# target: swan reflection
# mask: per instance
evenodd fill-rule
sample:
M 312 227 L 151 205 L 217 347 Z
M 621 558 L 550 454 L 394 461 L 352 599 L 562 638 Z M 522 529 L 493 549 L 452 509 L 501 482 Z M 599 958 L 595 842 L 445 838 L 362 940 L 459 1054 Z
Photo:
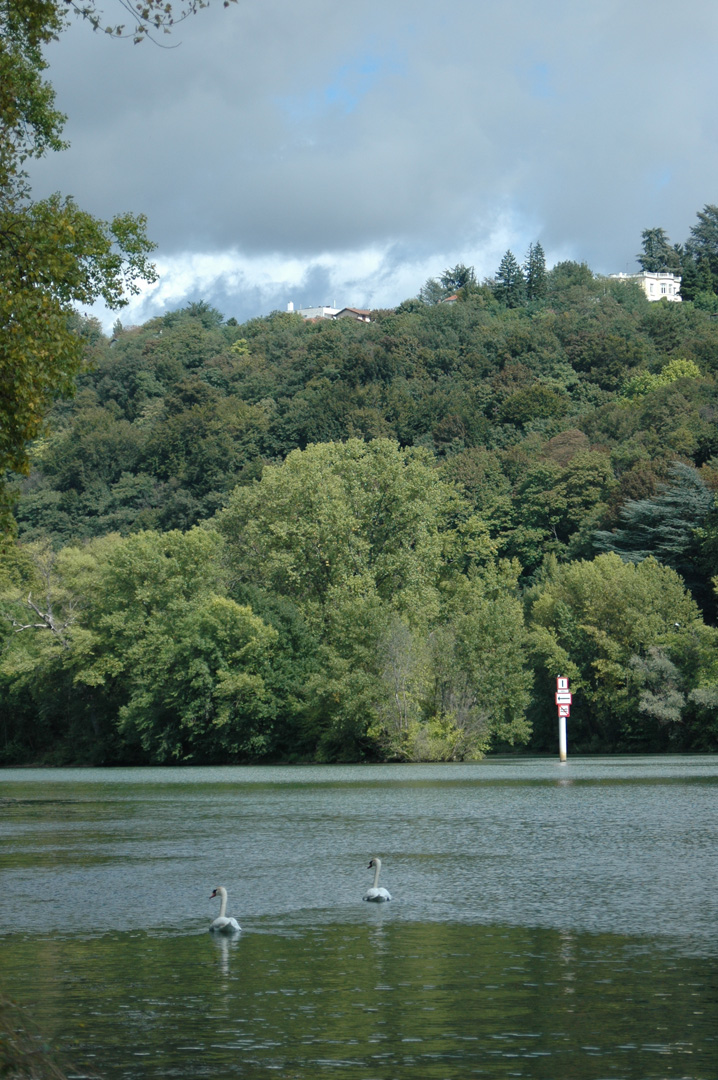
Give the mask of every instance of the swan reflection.
M 226 976 L 230 976 L 230 957 L 233 951 L 238 948 L 240 941 L 239 936 L 227 936 L 221 935 L 212 935 L 212 939 L 218 952 L 218 961 L 220 973 Z

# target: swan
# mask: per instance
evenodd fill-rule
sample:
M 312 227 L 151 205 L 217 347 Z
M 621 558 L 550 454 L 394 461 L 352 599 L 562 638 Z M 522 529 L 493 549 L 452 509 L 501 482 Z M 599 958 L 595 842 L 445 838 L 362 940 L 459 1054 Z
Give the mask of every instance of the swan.
M 236 919 L 225 915 L 227 903 L 227 890 L 223 887 L 216 887 L 212 893 L 210 899 L 214 898 L 218 896 L 220 899 L 220 909 L 219 916 L 209 926 L 210 931 L 228 934 L 239 932 L 241 928 Z
M 369 863 L 368 868 L 375 868 L 373 887 L 364 895 L 363 900 L 368 901 L 379 902 L 390 901 L 392 898 L 387 889 L 378 886 L 379 875 L 381 868 L 381 860 L 377 857 L 373 857 Z

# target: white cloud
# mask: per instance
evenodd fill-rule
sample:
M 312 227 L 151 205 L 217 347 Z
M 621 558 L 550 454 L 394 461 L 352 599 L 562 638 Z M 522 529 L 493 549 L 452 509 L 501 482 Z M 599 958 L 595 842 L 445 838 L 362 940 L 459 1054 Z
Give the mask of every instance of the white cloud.
M 234 316 L 240 321 L 276 310 L 286 310 L 290 301 L 295 308 L 325 305 L 375 308 L 392 307 L 417 294 L 427 278 L 439 276 L 445 268 L 459 263 L 474 266 L 479 279 L 493 275 L 505 251 L 510 247 L 521 261 L 530 243 L 537 239 L 527 223 L 514 220 L 507 211 L 489 225 L 474 224 L 464 248 L 416 253 L 395 244 L 374 245 L 352 251 L 321 253 L 308 259 L 278 254 L 246 255 L 234 250 L 219 252 L 189 252 L 157 258 L 158 283 L 144 287 L 120 312 L 112 312 L 98 304 L 92 311 L 108 331 L 119 317 L 125 326 L 137 324 L 201 298 L 216 305 L 227 317 Z M 570 253 L 548 251 L 549 261 L 570 257 Z
M 603 273 L 631 267 L 644 228 L 662 225 L 674 241 L 685 241 L 698 209 L 717 200 L 718 124 L 716 120 L 718 8 L 712 0 L 695 0 L 676 18 L 674 0 L 654 0 L 650 8 L 609 0 L 579 6 L 566 0 L 505 0 L 501 5 L 462 0 L 441 8 L 431 0 L 369 0 L 341 7 L 331 0 L 263 0 L 262 4 L 213 5 L 179 27 L 170 50 L 113 41 L 74 25 L 48 53 L 59 106 L 68 113 L 71 150 L 39 164 L 33 173 L 38 194 L 58 189 L 76 196 L 81 206 L 105 218 L 128 209 L 147 213 L 149 234 L 156 240 L 163 282 L 131 310 L 146 313 L 199 295 L 240 319 L 312 293 L 324 291 L 362 305 L 392 303 L 416 292 L 426 277 L 462 260 L 482 274 L 492 273 L 507 246 L 521 258 L 530 241 L 540 239 L 547 252 L 569 253 Z

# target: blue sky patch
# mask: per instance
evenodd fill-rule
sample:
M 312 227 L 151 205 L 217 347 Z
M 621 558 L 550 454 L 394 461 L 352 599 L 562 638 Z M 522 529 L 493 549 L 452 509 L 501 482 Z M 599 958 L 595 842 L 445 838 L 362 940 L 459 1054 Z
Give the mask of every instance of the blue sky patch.
M 368 51 L 351 59 L 337 68 L 323 88 L 314 89 L 302 94 L 286 96 L 279 99 L 280 106 L 291 121 L 297 123 L 310 122 L 331 113 L 349 115 L 355 112 L 362 101 L 383 77 L 403 73 L 403 65 L 396 55 L 389 54 L 381 55 Z

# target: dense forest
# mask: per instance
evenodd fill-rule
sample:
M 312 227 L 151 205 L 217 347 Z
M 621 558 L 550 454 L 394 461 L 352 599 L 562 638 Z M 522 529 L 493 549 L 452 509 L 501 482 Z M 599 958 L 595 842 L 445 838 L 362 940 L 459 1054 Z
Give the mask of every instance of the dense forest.
M 710 266 L 696 258 L 692 301 L 649 303 L 638 284 L 596 276 L 586 265 L 566 262 L 546 271 L 540 247 L 532 245 L 523 268 L 508 252 L 494 280 L 480 285 L 469 268 L 457 266 L 394 310 L 373 311 L 370 324 L 351 319 L 306 321 L 297 313 L 278 313 L 240 325 L 201 302 L 106 337 L 94 319 L 76 319 L 86 355 L 73 398 L 56 401 L 44 434 L 31 444 L 29 476 L 16 480 L 15 527 L 0 556 L 0 762 L 175 763 L 272 761 L 461 760 L 508 748 L 556 751 L 555 675 L 571 678 L 570 749 L 584 752 L 718 750 L 718 508 L 718 322 Z M 646 230 L 644 257 L 659 249 L 663 230 Z

